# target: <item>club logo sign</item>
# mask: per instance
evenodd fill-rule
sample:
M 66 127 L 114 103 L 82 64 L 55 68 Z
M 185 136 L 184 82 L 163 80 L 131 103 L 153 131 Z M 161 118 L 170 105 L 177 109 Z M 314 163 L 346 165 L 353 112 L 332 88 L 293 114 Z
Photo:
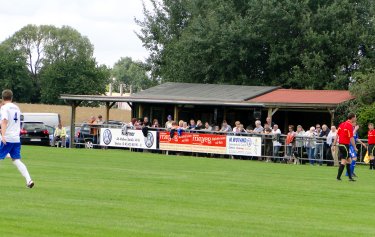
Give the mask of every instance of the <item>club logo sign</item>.
M 154 135 L 150 132 L 149 131 L 146 138 L 145 136 L 145 144 L 147 148 L 151 148 L 153 146 L 154 142 L 155 138 L 154 140 Z
M 108 129 L 106 129 L 103 134 L 103 140 L 104 144 L 109 145 L 111 143 L 112 139 L 112 134 L 110 130 Z

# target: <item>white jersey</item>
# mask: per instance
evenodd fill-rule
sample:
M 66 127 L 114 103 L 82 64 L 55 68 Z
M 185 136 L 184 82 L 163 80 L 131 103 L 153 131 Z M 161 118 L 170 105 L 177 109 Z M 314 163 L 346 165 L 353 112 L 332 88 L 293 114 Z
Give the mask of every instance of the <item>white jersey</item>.
M 20 114 L 21 114 L 20 110 L 18 106 L 12 103 L 7 103 L 2 106 L 0 110 L 1 112 L 1 121 L 6 120 L 8 121 L 5 135 L 5 139 L 7 142 L 14 143 L 19 143 L 20 141 Z

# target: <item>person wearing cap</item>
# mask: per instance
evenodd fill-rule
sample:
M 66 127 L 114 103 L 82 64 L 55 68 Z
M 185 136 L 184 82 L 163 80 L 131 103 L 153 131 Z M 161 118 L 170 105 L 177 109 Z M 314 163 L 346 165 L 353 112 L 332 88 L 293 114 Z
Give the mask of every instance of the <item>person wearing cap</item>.
M 165 128 L 170 129 L 172 128 L 172 124 L 173 122 L 172 117 L 173 116 L 169 115 L 167 117 L 167 122 L 165 124 Z

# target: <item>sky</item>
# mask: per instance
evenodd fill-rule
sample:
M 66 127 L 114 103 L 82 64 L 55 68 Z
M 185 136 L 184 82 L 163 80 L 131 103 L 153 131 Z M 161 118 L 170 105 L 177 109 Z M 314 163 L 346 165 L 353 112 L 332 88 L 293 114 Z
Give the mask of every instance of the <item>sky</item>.
M 112 67 L 114 63 L 122 57 L 130 57 L 136 60 L 144 61 L 148 57 L 148 52 L 142 47 L 142 43 L 138 38 L 135 33 L 140 31 L 140 27 L 135 23 L 134 18 L 143 19 L 143 11 L 142 0 L 0 0 L 0 42 L 5 40 L 23 27 L 29 24 L 44 25 L 54 25 L 58 27 L 65 25 L 71 26 L 77 30 L 83 35 L 88 37 L 95 49 L 94 56 L 99 64 L 103 64 Z

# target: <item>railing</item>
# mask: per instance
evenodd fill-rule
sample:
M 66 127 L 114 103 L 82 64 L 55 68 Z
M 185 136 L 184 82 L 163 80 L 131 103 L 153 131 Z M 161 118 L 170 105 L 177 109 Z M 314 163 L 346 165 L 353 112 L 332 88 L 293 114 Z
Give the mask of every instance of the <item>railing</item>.
M 200 134 L 213 135 L 217 137 L 216 135 L 223 135 L 233 137 L 256 138 L 260 138 L 261 150 L 260 155 L 253 156 L 248 154 L 240 153 L 240 155 L 229 154 L 223 153 L 218 144 L 216 153 L 214 149 L 199 149 L 199 145 L 195 150 L 185 149 L 180 148 L 185 144 L 179 144 L 176 138 L 177 143 L 171 142 L 177 146 L 170 146 L 166 148 L 161 146 L 163 140 L 170 130 L 162 128 L 148 128 L 149 131 L 154 131 L 156 135 L 155 141 L 159 144 L 150 150 L 159 150 L 173 152 L 183 152 L 184 154 L 195 153 L 209 153 L 218 156 L 229 158 L 251 158 L 261 160 L 277 162 L 293 163 L 328 164 L 334 165 L 334 154 L 331 148 L 326 142 L 326 138 L 316 137 L 296 136 L 293 142 L 289 145 L 286 144 L 286 135 L 281 135 L 278 137 L 272 134 L 239 133 L 229 132 L 222 132 L 199 130 L 184 130 L 181 135 L 175 130 L 175 136 L 190 134 Z M 113 125 L 109 124 L 103 125 L 91 125 L 85 124 L 77 126 L 82 128 L 80 135 L 75 137 L 75 143 L 77 147 L 94 148 L 101 148 L 108 147 L 108 145 L 100 144 L 102 133 L 101 135 L 102 128 L 117 129 L 123 130 L 125 126 Z M 366 149 L 358 143 L 357 145 L 358 151 L 357 162 L 362 162 L 366 153 Z M 127 127 L 126 130 L 140 132 L 141 128 L 134 128 Z M 121 148 L 134 150 L 131 144 L 125 145 Z M 281 144 L 278 145 L 273 144 L 276 140 Z M 362 142 L 367 143 L 367 140 L 361 139 Z

